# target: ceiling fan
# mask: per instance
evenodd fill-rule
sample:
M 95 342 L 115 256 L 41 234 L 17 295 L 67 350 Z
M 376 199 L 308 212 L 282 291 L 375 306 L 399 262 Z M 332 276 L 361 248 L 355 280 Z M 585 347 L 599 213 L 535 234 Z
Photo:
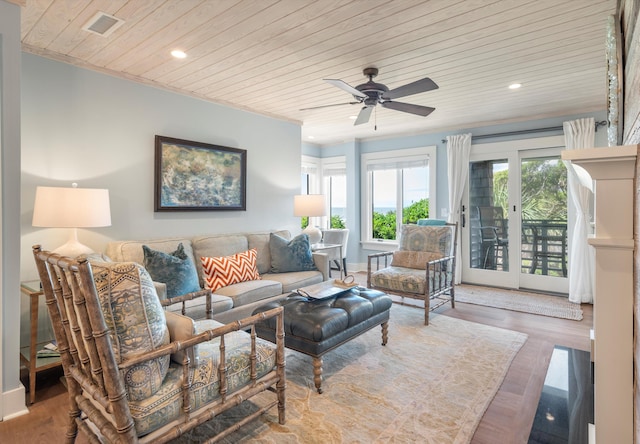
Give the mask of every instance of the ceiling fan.
M 353 87 L 341 80 L 335 79 L 324 79 L 324 81 L 345 91 L 353 95 L 356 101 L 338 104 L 320 106 L 301 109 L 301 111 L 349 104 L 364 104 L 354 124 L 357 125 L 367 123 L 374 108 L 378 104 L 385 108 L 405 112 L 422 116 L 426 116 L 435 110 L 435 108 L 400 102 L 396 102 L 392 100 L 398 98 L 438 89 L 438 85 L 429 78 L 424 78 L 391 90 L 386 86 L 382 84 L 374 82 L 373 78 L 377 76 L 378 72 L 377 68 L 370 67 L 363 70 L 363 74 L 369 78 L 368 82 Z

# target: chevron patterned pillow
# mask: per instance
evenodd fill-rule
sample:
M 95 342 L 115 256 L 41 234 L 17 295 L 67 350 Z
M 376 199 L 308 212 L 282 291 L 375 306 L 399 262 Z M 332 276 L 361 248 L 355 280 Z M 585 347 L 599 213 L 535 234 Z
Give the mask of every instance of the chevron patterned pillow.
M 238 253 L 234 255 L 223 257 L 201 257 L 204 275 L 205 288 L 208 288 L 214 291 L 222 287 L 241 282 L 261 279 L 257 269 L 257 249 L 251 249 L 244 252 Z

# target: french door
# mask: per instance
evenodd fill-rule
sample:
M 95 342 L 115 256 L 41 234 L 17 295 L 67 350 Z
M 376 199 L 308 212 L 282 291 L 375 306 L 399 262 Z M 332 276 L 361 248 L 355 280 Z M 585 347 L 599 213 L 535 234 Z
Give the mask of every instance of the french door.
M 568 214 L 567 203 L 567 173 L 560 157 L 563 141 L 562 136 L 489 144 L 473 145 L 470 159 L 468 184 L 463 199 L 461 240 L 462 254 L 462 280 L 466 283 L 512 288 L 520 288 L 568 294 L 568 249 L 569 229 L 573 215 Z

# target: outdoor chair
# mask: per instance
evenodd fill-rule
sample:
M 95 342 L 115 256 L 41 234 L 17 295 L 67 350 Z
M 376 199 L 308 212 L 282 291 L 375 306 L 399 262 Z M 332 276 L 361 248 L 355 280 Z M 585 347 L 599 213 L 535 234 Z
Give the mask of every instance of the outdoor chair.
M 279 424 L 285 423 L 285 372 L 283 310 L 278 308 L 225 325 L 209 319 L 196 322 L 185 316 L 163 310 L 148 272 L 139 264 L 132 262 L 102 262 L 68 258 L 43 250 L 36 244 L 33 251 L 60 353 L 69 395 L 69 423 L 64 441 L 74 443 L 79 429 L 86 435 L 89 442 L 166 443 L 208 421 L 215 421 L 216 434 L 206 442 L 213 442 L 225 437 L 276 405 Z M 266 391 L 272 392 L 265 395 L 249 415 L 231 424 L 220 422 L 220 414 Z M 275 344 L 258 338 L 255 329 L 256 322 L 276 318 Z M 63 437 L 50 437 L 57 442 Z
M 405 297 L 424 301 L 425 316 L 424 323 L 428 325 L 430 312 L 449 302 L 455 308 L 454 272 L 456 259 L 455 254 L 457 238 L 457 224 L 450 224 L 425 226 L 406 224 L 402 226 L 398 251 L 376 253 L 368 256 L 367 277 L 367 287 L 401 296 L 403 305 Z
M 508 233 L 507 220 L 504 216 L 504 212 L 503 207 L 491 206 L 476 208 L 480 225 L 480 237 L 484 256 L 482 268 L 487 269 L 497 269 L 499 263 L 504 271 L 508 271 Z

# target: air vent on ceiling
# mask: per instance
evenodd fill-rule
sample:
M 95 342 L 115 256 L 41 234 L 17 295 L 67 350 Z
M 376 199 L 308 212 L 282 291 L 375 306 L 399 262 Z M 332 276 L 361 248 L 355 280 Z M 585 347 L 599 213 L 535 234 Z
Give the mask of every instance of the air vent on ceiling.
M 100 11 L 92 17 L 82 28 L 83 30 L 106 37 L 112 33 L 124 23 L 124 20 L 122 20 L 109 14 Z

